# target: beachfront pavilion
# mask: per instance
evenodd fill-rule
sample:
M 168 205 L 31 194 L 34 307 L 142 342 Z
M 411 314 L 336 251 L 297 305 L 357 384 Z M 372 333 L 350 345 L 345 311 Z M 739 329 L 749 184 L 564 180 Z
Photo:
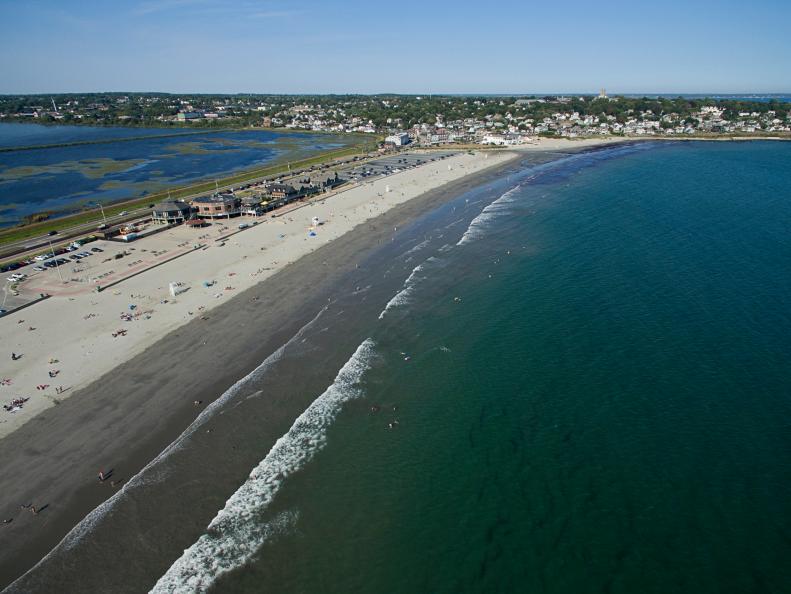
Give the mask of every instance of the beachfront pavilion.
M 229 218 L 241 214 L 241 200 L 232 194 L 216 194 L 208 196 L 204 196 L 196 198 L 191 202 L 192 207 L 197 210 L 197 215 L 202 218 Z
M 192 207 L 188 203 L 181 201 L 164 201 L 154 205 L 152 212 L 152 221 L 161 224 L 179 224 L 190 218 L 192 213 Z

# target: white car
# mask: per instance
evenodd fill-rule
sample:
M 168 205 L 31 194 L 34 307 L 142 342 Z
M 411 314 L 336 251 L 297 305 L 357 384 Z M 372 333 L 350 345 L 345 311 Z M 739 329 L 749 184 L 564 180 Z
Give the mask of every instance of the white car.
M 46 271 L 46 268 L 42 266 L 35 266 L 33 269 L 37 271 Z

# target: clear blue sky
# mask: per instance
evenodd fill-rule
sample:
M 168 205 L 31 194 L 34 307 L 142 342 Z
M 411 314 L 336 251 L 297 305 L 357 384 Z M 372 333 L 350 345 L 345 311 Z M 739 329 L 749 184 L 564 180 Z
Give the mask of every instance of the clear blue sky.
M 791 92 L 791 0 L 665 0 L 661 1 L 587 0 L 544 1 L 358 0 L 333 1 L 179 0 L 108 1 L 86 0 L 0 0 L 0 93 L 119 91 L 320 93 L 340 92 L 466 93 L 595 92 L 602 86 L 610 92 Z

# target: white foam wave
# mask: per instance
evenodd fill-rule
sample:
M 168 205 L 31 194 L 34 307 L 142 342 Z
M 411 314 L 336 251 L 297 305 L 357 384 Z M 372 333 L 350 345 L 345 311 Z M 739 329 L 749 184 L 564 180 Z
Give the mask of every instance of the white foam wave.
M 425 240 L 417 244 L 402 254 L 402 256 L 408 256 L 418 251 L 419 251 L 425 247 L 430 244 L 430 239 L 425 239 Z
M 389 300 L 385 307 L 379 315 L 379 320 L 383 319 L 386 313 L 393 308 L 407 304 L 410 296 L 418 279 L 417 274 L 424 269 L 425 262 L 415 267 L 404 282 L 403 287 L 394 297 Z
M 8 593 L 19 591 L 16 586 L 22 583 L 28 574 L 60 552 L 70 550 L 96 526 L 113 508 L 117 503 L 135 489 L 163 480 L 167 476 L 167 472 L 157 466 L 185 444 L 190 437 L 228 402 L 238 395 L 242 388 L 262 375 L 275 363 L 282 358 L 286 348 L 302 339 L 303 334 L 327 311 L 326 305 L 315 317 L 306 324 L 290 339 L 269 356 L 254 370 L 234 384 L 216 400 L 209 405 L 188 427 L 183 433 L 140 471 L 121 486 L 117 492 L 94 509 L 67 534 L 45 557 L 8 587 Z
M 510 211 L 508 203 L 513 202 L 515 194 L 521 186 L 521 184 L 510 189 L 484 208 L 479 215 L 474 218 L 460 239 L 456 244 L 458 246 L 463 245 L 475 239 L 481 235 L 485 227 L 487 222 L 501 215 Z
M 296 420 L 287 433 L 278 440 L 267 455 L 251 473 L 249 478 L 228 500 L 225 506 L 210 523 L 206 531 L 171 567 L 159 580 L 150 594 L 173 594 L 206 592 L 219 576 L 245 564 L 254 556 L 261 545 L 271 537 L 271 531 L 261 529 L 260 516 L 274 498 L 286 478 L 304 466 L 325 444 L 327 430 L 340 411 L 344 403 L 361 395 L 362 391 L 358 384 L 363 374 L 368 368 L 374 353 L 374 342 L 367 338 L 341 369 L 334 381 Z

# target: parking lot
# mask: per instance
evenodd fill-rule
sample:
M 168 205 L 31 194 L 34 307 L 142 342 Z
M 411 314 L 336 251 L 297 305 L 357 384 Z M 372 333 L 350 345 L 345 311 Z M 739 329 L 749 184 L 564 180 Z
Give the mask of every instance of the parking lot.
M 351 169 L 348 174 L 351 179 L 356 180 L 368 179 L 374 177 L 396 173 L 433 161 L 438 161 L 458 153 L 458 151 L 438 151 L 429 153 L 406 153 L 382 157 L 357 166 Z
M 57 295 L 73 295 L 89 292 L 126 278 L 192 250 L 195 243 L 194 232 L 179 228 L 161 233 L 132 244 L 101 240 L 89 243 L 65 253 L 38 260 L 3 275 L 4 284 L 0 307 L 9 311 L 39 298 L 42 294 Z

